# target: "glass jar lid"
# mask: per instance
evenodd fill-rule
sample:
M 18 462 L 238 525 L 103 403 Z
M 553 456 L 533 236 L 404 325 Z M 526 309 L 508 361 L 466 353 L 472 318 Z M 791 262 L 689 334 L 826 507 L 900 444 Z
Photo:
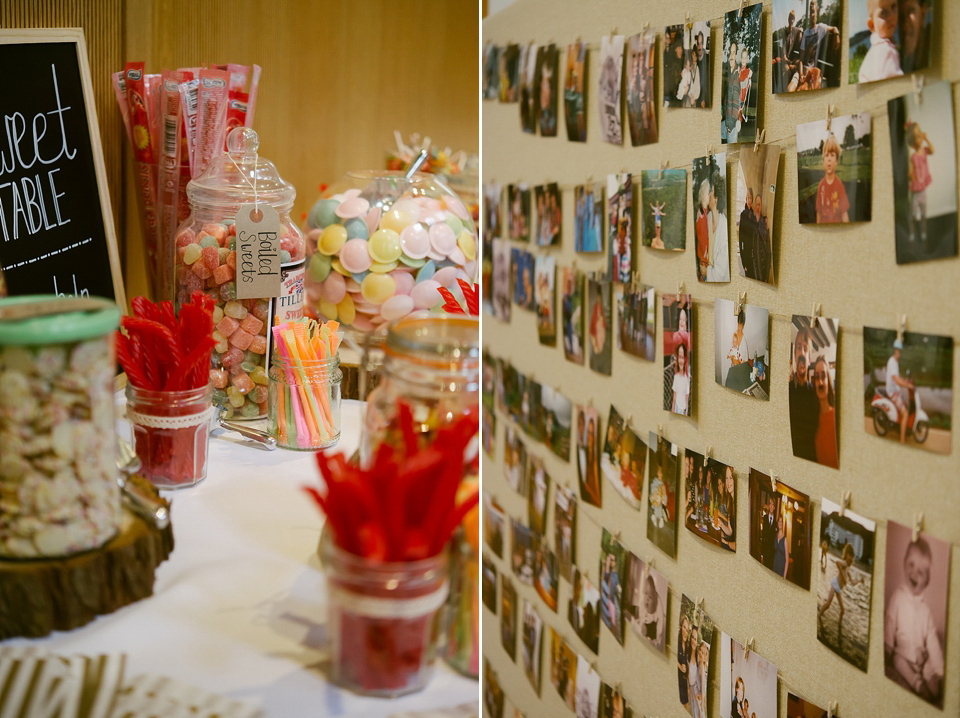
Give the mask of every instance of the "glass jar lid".
M 259 139 L 255 130 L 245 127 L 236 127 L 227 135 L 227 152 L 212 159 L 203 174 L 188 183 L 186 193 L 191 206 L 227 211 L 234 210 L 242 204 L 257 200 L 268 204 L 280 211 L 286 211 L 292 208 L 296 195 L 294 186 L 281 178 L 274 164 L 258 155 Z
M 18 319 L 0 321 L 0 345 L 45 345 L 83 340 L 105 335 L 116 329 L 120 321 L 121 311 L 113 301 L 100 298 L 66 299 L 53 295 L 30 295 L 0 299 L 0 314 L 7 308 L 23 309 L 26 314 L 28 309 L 34 315 Z M 78 306 L 83 308 L 56 312 L 56 303 L 62 303 L 66 309 Z
M 478 318 L 459 315 L 437 315 L 424 317 L 408 317 L 389 324 L 385 350 L 388 355 L 405 357 L 420 363 L 439 365 L 464 365 L 478 362 L 480 354 Z

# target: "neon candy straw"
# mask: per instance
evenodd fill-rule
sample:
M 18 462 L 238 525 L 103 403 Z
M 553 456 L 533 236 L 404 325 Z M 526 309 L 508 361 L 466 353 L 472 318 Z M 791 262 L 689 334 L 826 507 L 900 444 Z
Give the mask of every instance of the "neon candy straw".
M 294 328 L 285 328 L 282 333 L 287 346 L 288 353 L 303 383 L 298 387 L 301 407 L 309 406 L 313 411 L 313 415 L 306 410 L 302 412 L 310 433 L 311 439 L 314 444 L 319 443 L 321 437 L 314 419 L 319 411 L 312 399 L 312 395 L 306 392 L 307 378 L 301 357 L 297 350 L 297 343 Z
M 307 444 L 304 443 L 308 433 L 299 405 L 297 394 L 291 390 L 290 395 L 290 404 L 297 431 L 297 444 L 302 448 L 306 448 Z M 295 385 L 295 380 L 293 374 L 289 354 L 285 342 L 283 341 L 282 326 L 276 326 L 273 328 L 278 352 L 287 364 L 286 371 L 287 381 L 289 386 Z
M 308 389 L 307 397 L 314 413 L 313 418 L 319 433 L 323 433 L 323 439 L 328 440 L 332 434 L 332 416 L 329 416 L 329 407 L 327 407 L 327 415 L 323 414 L 317 404 L 317 385 L 308 382 L 305 369 L 301 369 L 305 385 Z M 306 327 L 303 322 L 293 323 L 293 333 L 300 356 L 315 361 L 316 357 L 312 356 L 307 346 Z M 319 425 L 323 422 L 323 428 Z

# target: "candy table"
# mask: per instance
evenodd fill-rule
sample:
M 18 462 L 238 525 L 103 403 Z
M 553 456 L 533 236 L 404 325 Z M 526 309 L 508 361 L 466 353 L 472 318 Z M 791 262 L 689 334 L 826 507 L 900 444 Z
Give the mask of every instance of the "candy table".
M 434 678 L 423 692 L 394 700 L 364 698 L 334 686 L 326 677 L 325 619 L 326 583 L 316 552 L 323 518 L 299 489 L 304 483 L 316 483 L 318 475 L 313 454 L 258 449 L 229 431 L 211 440 L 208 477 L 197 486 L 163 494 L 170 499 L 176 549 L 157 571 L 153 596 L 68 633 L 58 633 L 28 642 L 59 654 L 121 652 L 127 654 L 126 675 L 150 674 L 167 676 L 210 692 L 256 705 L 270 718 L 313 716 L 371 717 L 421 713 L 463 715 L 457 708 L 470 703 L 479 714 L 479 683 L 463 677 L 438 660 Z M 341 450 L 351 453 L 357 448 L 361 425 L 360 402 L 343 401 Z M 129 424 L 121 419 L 117 425 L 123 435 L 129 435 Z M 117 394 L 118 416 L 123 416 L 123 392 Z M 29 641 L 13 639 L 4 645 Z

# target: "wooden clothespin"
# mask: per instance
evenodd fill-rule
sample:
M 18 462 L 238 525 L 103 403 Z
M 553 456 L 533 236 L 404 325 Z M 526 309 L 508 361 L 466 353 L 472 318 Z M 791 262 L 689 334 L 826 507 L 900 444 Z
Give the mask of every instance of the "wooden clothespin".
M 765 136 L 765 129 L 762 129 L 757 135 L 755 141 L 754 151 L 758 152 L 760 147 L 764 140 Z
M 845 512 L 849 505 L 851 496 L 851 492 L 849 491 L 842 492 L 842 496 L 840 508 L 840 517 L 845 517 Z
M 658 424 L 657 427 L 657 432 L 658 438 L 663 438 L 663 428 L 662 424 Z
M 712 452 L 712 447 L 707 446 L 704 453 L 703 460 L 703 466 L 706 468 Z
M 771 471 L 770 475 L 771 481 L 771 486 L 774 493 L 779 493 L 778 488 L 778 476 Z
M 629 427 L 632 423 L 633 416 L 632 414 L 628 414 L 625 419 L 625 425 Z
M 663 176 L 664 168 L 669 165 L 669 161 L 661 159 L 660 164 L 658 179 L 662 180 Z
M 744 0 L 740 0 L 740 3 L 737 17 L 739 21 L 742 17 L 742 15 L 744 7 Z
M 714 145 L 707 143 L 705 147 L 706 151 L 706 157 L 708 158 L 713 155 Z
M 916 542 L 919 538 L 919 534 L 923 528 L 923 512 L 918 512 L 914 518 L 914 524 L 912 532 L 912 542 Z
M 748 658 L 751 651 L 755 651 L 755 639 L 752 637 L 746 640 L 746 642 L 744 645 L 744 661 Z
M 697 620 L 698 624 L 702 622 L 702 619 L 704 611 L 703 607 L 704 601 L 703 597 L 699 597 L 696 602 L 696 610 Z
M 826 128 L 827 132 L 831 132 L 832 120 L 832 115 L 836 107 L 828 102 L 826 112 Z
M 682 280 L 678 280 L 677 288 L 677 292 L 678 300 L 684 293 L 684 283 Z
M 812 313 L 811 316 L 815 318 L 820 317 L 821 313 L 821 303 L 815 302 L 813 305 Z
M 828 718 L 833 718 L 836 714 L 837 706 L 837 702 L 831 701 L 828 705 L 828 713 L 827 711 Z
M 923 75 L 914 73 L 913 78 L 916 102 L 919 106 L 922 102 L 922 94 L 925 84 L 925 80 Z
M 745 303 L 746 297 L 746 291 L 738 291 L 738 296 L 737 301 L 734 307 L 734 315 L 738 316 L 743 307 Z

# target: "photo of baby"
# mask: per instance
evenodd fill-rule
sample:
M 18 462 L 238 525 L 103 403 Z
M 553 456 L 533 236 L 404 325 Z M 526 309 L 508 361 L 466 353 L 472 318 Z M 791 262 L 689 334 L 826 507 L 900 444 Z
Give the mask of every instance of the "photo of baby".
M 693 364 L 692 349 L 694 344 L 691 317 L 692 295 L 662 294 L 663 314 L 664 387 L 663 408 L 674 413 L 686 416 L 691 416 Z
M 849 84 L 872 82 L 915 72 L 928 67 L 931 62 L 932 34 L 934 10 L 934 0 L 849 0 L 850 15 L 848 28 L 850 61 L 849 66 Z
M 665 577 L 631 552 L 627 552 L 626 589 L 624 597 L 624 611 L 627 622 L 635 634 L 659 653 L 664 653 L 666 648 L 668 583 Z
M 869 628 L 876 527 L 874 522 L 823 498 L 821 502 L 820 549 L 818 588 L 817 636 L 819 641 L 849 663 L 866 672 L 869 649 Z
M 583 365 L 585 353 L 584 340 L 584 333 L 585 311 L 584 307 L 585 297 L 584 274 L 579 270 L 569 267 L 563 267 L 561 271 L 561 317 L 563 332 L 563 345 L 565 358 L 573 363 Z
M 838 117 L 802 124 L 797 127 L 798 202 L 800 223 L 816 223 L 820 224 L 871 221 L 872 150 L 871 119 L 869 113 Z
M 612 286 L 610 281 L 596 281 L 592 279 L 588 281 L 589 353 L 589 364 L 591 369 L 598 373 L 609 376 L 612 371 L 613 326 L 612 321 Z
M 534 274 L 535 268 L 534 255 L 530 252 L 514 247 L 511 251 L 511 262 L 513 270 L 514 303 L 522 309 L 535 310 L 534 283 Z
M 501 103 L 510 103 L 517 102 L 519 98 L 519 46 L 515 44 L 510 44 L 500 50 L 499 59 L 499 98 Z
M 698 22 L 668 26 L 664 29 L 663 53 L 664 71 L 664 107 L 686 107 L 707 108 L 711 106 L 712 75 L 709 61 L 710 49 L 710 22 Z
M 949 82 L 939 82 L 924 88 L 920 100 L 914 92 L 889 100 L 888 105 L 894 187 L 894 211 L 896 234 L 896 256 L 898 264 L 958 256 L 957 225 L 957 183 L 952 86 Z
M 737 226 L 737 260 L 740 275 L 767 283 L 774 284 L 773 248 L 774 204 L 780 153 L 780 146 L 765 144 L 757 148 L 752 145 L 741 148 L 739 154 L 739 167 L 736 199 L 733 212 Z
M 839 87 L 841 71 L 840 58 L 841 52 L 842 0 L 773 0 L 773 39 L 772 76 L 774 93 L 794 92 L 834 87 Z
M 534 194 L 537 212 L 536 243 L 541 246 L 559 245 L 562 222 L 561 213 L 561 197 L 557 183 L 550 184 L 534 187 Z
M 757 107 L 761 84 L 759 75 L 762 32 L 762 2 L 726 12 L 724 19 L 724 35 L 722 79 L 721 136 L 722 143 L 727 144 L 754 142 L 757 134 Z
M 629 173 L 607 175 L 609 277 L 612 281 L 626 283 L 630 281 L 633 265 L 632 207 L 633 201 L 632 178 Z
M 838 468 L 837 413 L 839 390 L 837 383 L 837 356 L 839 319 L 793 315 L 791 325 L 791 339 L 789 401 L 791 436 L 794 455 L 833 468 Z
M 686 243 L 686 229 L 687 173 L 685 169 L 666 169 L 661 171 L 657 170 L 642 170 L 641 175 L 642 200 L 641 206 L 643 245 L 655 249 L 678 251 L 684 251 Z
M 599 626 L 600 620 L 599 605 L 600 595 L 598 590 L 578 568 L 574 567 L 574 573 L 571 585 L 572 596 L 568 605 L 568 620 L 577 635 L 594 654 L 598 653 L 599 643 Z
M 678 447 L 654 432 L 650 432 L 648 441 L 649 451 L 648 465 L 649 479 L 647 523 L 647 538 L 662 551 L 672 558 L 676 556 L 677 496 L 677 484 L 679 469 Z
M 532 603 L 524 599 L 522 617 L 521 654 L 525 673 L 537 696 L 541 694 L 541 666 L 543 622 Z
M 501 582 L 501 609 L 500 613 L 501 641 L 504 649 L 511 660 L 516 661 L 516 630 L 517 598 L 516 588 L 510 579 L 504 576 Z
M 580 495 L 582 500 L 599 508 L 602 504 L 600 480 L 600 423 L 599 414 L 596 408 L 577 406 L 577 464 Z
M 507 205 L 509 232 L 509 237 L 515 240 L 527 242 L 530 238 L 531 215 L 531 200 L 529 187 L 525 184 L 512 184 L 507 186 Z
M 655 78 L 656 33 L 653 29 L 630 37 L 628 44 L 627 58 L 627 112 L 632 147 L 658 142 L 658 133 L 654 94 Z
M 603 251 L 604 186 L 601 182 L 576 186 L 574 190 L 575 210 L 575 251 L 580 252 L 599 253 Z
M 656 309 L 654 288 L 646 285 L 636 286 L 632 284 L 626 284 L 622 295 L 618 300 L 618 347 L 628 353 L 649 361 L 655 361 L 655 323 Z
M 704 456 L 687 448 L 684 459 L 685 499 L 684 521 L 687 529 L 707 542 L 732 552 L 736 552 L 736 481 L 734 469 L 712 458 L 704 461 Z
M 503 322 L 509 323 L 511 319 L 512 305 L 512 281 L 511 248 L 505 240 L 493 239 L 492 243 L 493 255 L 493 310 L 495 318 Z
M 708 718 L 709 675 L 710 653 L 716 629 L 713 620 L 684 593 L 681 599 L 677 649 L 677 665 L 680 702 L 691 716 L 698 718 Z
M 621 415 L 611 405 L 604 448 L 601 458 L 601 472 L 628 504 L 637 509 L 641 507 L 642 484 L 646 460 L 647 447 L 626 423 Z
M 755 469 L 750 469 L 750 516 L 749 523 L 750 555 L 778 576 L 806 590 L 810 587 L 811 528 L 812 522 L 809 496 Z
M 549 256 L 537 255 L 535 259 L 534 274 L 534 296 L 537 318 L 538 335 L 540 344 L 548 346 L 556 346 L 557 335 L 556 326 L 556 295 L 555 288 L 556 266 L 556 256 Z
M 518 71 L 520 87 L 520 114 L 522 131 L 531 134 L 536 134 L 536 101 L 534 91 L 534 84 L 538 46 L 533 43 L 521 47 L 518 65 Z
M 624 570 L 626 570 L 624 549 L 608 530 L 604 527 L 601 538 L 600 576 L 600 611 L 603 622 L 620 644 L 624 642 L 623 627 L 622 600 Z
M 729 223 L 727 212 L 727 178 L 726 153 L 720 153 L 694 159 L 692 171 L 695 225 L 697 276 L 699 282 L 730 282 Z
M 939 709 L 943 709 L 943 682 L 945 674 L 946 630 L 951 545 L 924 532 L 914 533 L 909 527 L 888 519 L 887 526 L 884 598 L 884 642 L 885 676 Z
M 611 144 L 622 145 L 621 90 L 625 39 L 622 34 L 601 37 L 598 88 L 598 108 L 603 141 Z
M 566 55 L 566 68 L 564 76 L 564 100 L 565 118 L 568 140 L 576 142 L 586 142 L 586 134 L 585 94 L 584 90 L 586 57 L 587 49 L 586 43 L 576 42 L 567 46 Z
M 550 667 L 552 684 L 567 708 L 571 711 L 575 710 L 576 692 L 577 664 L 578 655 L 566 642 L 563 637 L 550 626 L 550 652 L 551 660 Z
M 720 648 L 720 718 L 777 718 L 778 670 L 776 665 L 761 657 L 756 651 L 748 650 L 740 643 L 721 631 Z
M 715 381 L 720 385 L 762 400 L 769 400 L 770 386 L 769 329 L 769 310 L 757 306 L 742 304 L 737 312 L 734 301 L 719 298 L 715 299 Z
M 554 527 L 554 543 L 560 575 L 567 581 L 571 581 L 571 574 L 576 548 L 576 524 L 577 502 L 576 495 L 569 489 L 557 484 L 555 490 Z
M 544 137 L 556 137 L 557 130 L 559 52 L 555 45 L 551 44 L 546 46 L 540 46 L 537 51 L 536 66 L 534 78 L 534 95 L 536 102 L 536 116 L 540 135 Z

